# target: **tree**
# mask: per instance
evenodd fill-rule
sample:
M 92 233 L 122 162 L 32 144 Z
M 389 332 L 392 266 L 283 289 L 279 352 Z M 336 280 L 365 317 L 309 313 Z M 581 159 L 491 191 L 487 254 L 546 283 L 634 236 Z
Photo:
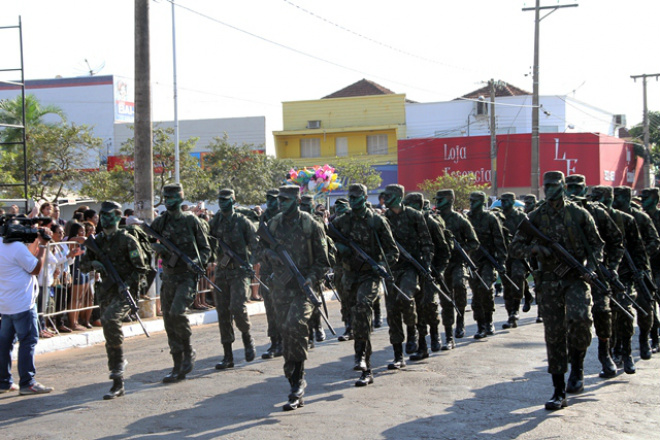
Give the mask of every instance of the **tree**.
M 283 160 L 254 151 L 251 145 L 229 145 L 226 134 L 224 137 L 216 137 L 209 147 L 211 151 L 204 159 L 204 166 L 209 174 L 209 184 L 206 194 L 201 200 L 216 201 L 218 190 L 222 188 L 230 188 L 235 190 L 237 202 L 249 205 L 264 203 L 265 193 L 267 189 L 280 186 L 293 164 L 290 160 Z
M 419 190 L 423 193 L 425 197 L 432 200 L 439 189 L 453 189 L 455 196 L 455 204 L 456 210 L 468 209 L 469 205 L 469 196 L 471 192 L 478 191 L 485 191 L 489 188 L 489 184 L 476 185 L 476 180 L 473 174 L 463 175 L 454 175 L 446 173 L 444 175 L 436 177 L 436 180 L 426 180 L 418 185 Z
M 342 183 L 342 186 L 347 190 L 349 185 L 355 183 L 361 183 L 367 186 L 368 190 L 372 190 L 378 188 L 382 182 L 381 173 L 372 166 L 373 162 L 361 160 L 354 157 L 344 159 L 340 159 L 334 162 L 334 166 L 338 176 Z
M 649 111 L 649 144 L 651 164 L 657 171 L 660 167 L 660 112 Z M 636 145 L 635 154 L 640 157 L 646 159 L 645 151 L 642 147 L 644 138 L 643 127 L 643 123 L 639 123 L 630 129 L 629 132 L 637 144 L 641 146 Z

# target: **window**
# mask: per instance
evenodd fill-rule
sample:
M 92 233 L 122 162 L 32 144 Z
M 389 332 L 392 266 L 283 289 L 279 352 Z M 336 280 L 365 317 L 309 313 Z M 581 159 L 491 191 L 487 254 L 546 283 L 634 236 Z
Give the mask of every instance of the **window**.
M 300 158 L 311 158 L 320 157 L 320 138 L 305 138 L 300 140 Z
M 337 137 L 335 140 L 335 144 L 336 152 L 335 154 L 337 157 L 348 156 L 348 141 L 347 137 Z
M 374 154 L 388 154 L 388 140 L 386 134 L 382 134 L 378 135 L 367 135 L 367 153 L 371 155 Z

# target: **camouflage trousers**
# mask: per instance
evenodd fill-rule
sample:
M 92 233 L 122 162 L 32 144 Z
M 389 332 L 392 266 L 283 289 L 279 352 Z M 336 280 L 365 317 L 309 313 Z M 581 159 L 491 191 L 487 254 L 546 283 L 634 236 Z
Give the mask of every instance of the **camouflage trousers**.
M 528 273 L 526 266 L 522 260 L 510 258 L 506 260 L 506 270 L 507 274 L 519 289 L 518 291 L 509 283 L 506 280 L 502 279 L 503 289 L 503 297 L 506 310 L 510 313 L 518 311 L 519 306 L 526 288 L 528 289 L 526 280 Z
M 190 341 L 192 332 L 189 322 L 185 314 L 186 309 L 193 304 L 197 288 L 197 276 L 188 272 L 180 273 L 169 273 L 163 272 L 162 278 L 163 282 L 160 294 L 164 324 L 168 339 L 168 343 L 172 354 L 182 353 L 185 348 L 190 345 Z
M 291 378 L 294 369 L 295 363 L 307 360 L 308 338 L 308 321 L 312 313 L 313 306 L 300 290 L 296 287 L 284 288 L 287 290 L 278 290 L 272 291 L 278 326 L 281 333 L 283 349 L 284 365 L 283 369 L 286 377 Z
M 346 271 L 344 274 L 344 286 L 350 297 L 354 298 L 350 312 L 352 317 L 351 322 L 356 348 L 359 342 L 366 342 L 366 360 L 369 361 L 372 351 L 370 338 L 372 325 L 374 303 L 378 297 L 379 293 L 379 287 L 382 282 L 380 278 L 371 271 L 359 272 Z
M 613 309 L 611 306 L 609 296 L 597 289 L 592 290 L 593 305 L 592 310 L 595 332 L 599 339 L 608 339 L 612 337 L 613 315 Z
M 612 345 L 619 344 L 623 341 L 630 340 L 634 334 L 634 322 L 617 308 L 613 308 L 612 311 L 612 338 L 614 342 Z M 625 277 L 620 280 L 626 288 L 626 293 L 639 304 L 639 296 L 634 289 L 632 280 Z M 622 294 L 623 293 L 615 293 L 615 298 L 630 314 L 634 316 L 634 309 L 631 301 Z M 640 314 L 642 313 L 638 313 L 638 319 Z
M 566 276 L 560 279 L 552 272 L 544 272 L 540 275 L 541 280 L 537 294 L 537 299 L 543 320 L 548 363 L 548 374 L 562 374 L 567 372 L 569 350 L 586 351 L 591 342 L 592 314 L 591 316 L 592 301 L 589 284 L 580 279 Z
M 472 293 L 472 299 L 471 304 L 473 315 L 475 321 L 481 321 L 485 320 L 492 315 L 495 310 L 493 285 L 496 280 L 496 273 L 492 265 L 488 262 L 483 262 L 477 265 L 479 274 L 489 288 L 487 290 L 478 279 L 469 278 L 469 283 Z
M 215 278 L 215 283 L 223 292 L 218 292 L 215 288 L 213 292 L 222 344 L 232 344 L 235 340 L 235 336 L 233 326 L 233 322 L 241 333 L 249 333 L 251 325 L 246 305 L 249 297 L 250 287 L 250 279 L 243 270 L 233 270 L 225 271 L 217 268 Z
M 280 340 L 280 333 L 277 322 L 272 292 L 273 290 L 273 284 L 270 280 L 270 275 L 272 274 L 272 270 L 268 271 L 265 270 L 265 265 L 262 263 L 260 271 L 261 280 L 270 288 L 267 291 L 260 283 L 259 292 L 264 301 L 267 323 L 268 327 L 267 332 L 269 338 L 275 340 Z
M 426 326 L 438 326 L 440 322 L 439 313 L 439 294 L 430 282 L 424 280 L 422 283 L 422 287 L 415 297 L 416 307 L 418 318 L 418 329 L 420 329 L 421 334 L 426 334 Z
M 344 282 L 345 274 L 348 272 L 339 264 L 334 270 L 334 285 L 341 302 L 341 313 L 342 321 L 346 324 L 351 324 L 351 311 L 355 303 L 355 296 L 351 289 L 346 287 Z
M 126 317 L 129 312 L 129 307 L 118 294 L 100 294 L 98 299 L 100 308 L 101 320 L 105 341 L 105 345 L 108 358 L 108 367 L 111 371 L 119 366 L 123 363 L 123 352 L 122 348 L 123 344 L 124 336 L 122 329 L 122 320 Z
M 636 301 L 642 310 L 643 310 L 647 313 L 646 317 L 643 313 L 637 313 L 637 324 L 639 328 L 640 334 L 644 334 L 648 335 L 653 325 L 654 313 L 655 305 L 655 301 L 635 286 L 635 290 L 638 292 L 637 296 Z M 653 294 L 652 290 L 650 294 Z
M 465 282 L 467 275 L 466 269 L 463 263 L 455 264 L 451 264 L 446 268 L 444 276 L 447 286 L 452 290 L 451 295 L 457 307 L 463 315 L 467 305 L 467 290 Z M 453 326 L 455 322 L 455 311 L 452 303 L 442 296 L 440 298 L 442 320 L 444 327 Z
M 403 324 L 407 326 L 416 326 L 417 322 L 417 317 L 414 299 L 420 288 L 419 284 L 418 275 L 414 268 L 409 268 L 403 270 L 393 271 L 394 283 L 409 297 L 414 300 L 410 302 L 407 300 L 393 287 L 392 282 L 387 282 L 386 308 L 387 312 L 387 320 L 389 328 L 389 333 L 390 343 L 394 345 L 403 343 L 405 339 Z

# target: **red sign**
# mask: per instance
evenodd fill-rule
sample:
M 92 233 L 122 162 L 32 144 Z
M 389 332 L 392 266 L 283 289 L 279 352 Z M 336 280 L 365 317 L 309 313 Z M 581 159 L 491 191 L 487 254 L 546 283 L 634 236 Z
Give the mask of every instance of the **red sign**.
M 631 145 L 621 139 L 593 133 L 546 133 L 540 135 L 539 148 L 540 178 L 545 171 L 558 170 L 567 174 L 584 174 L 588 185 L 606 185 L 610 186 L 627 185 L 634 187 L 643 183 L 638 179 L 642 160 L 634 156 Z M 418 189 L 418 185 L 425 180 L 432 180 L 444 174 L 461 175 L 473 174 L 478 184 L 489 184 L 491 180 L 490 137 L 486 136 L 470 137 L 409 139 L 398 141 L 398 181 L 411 191 Z M 498 188 L 523 188 L 531 186 L 531 134 L 526 134 L 497 136 L 497 172 Z

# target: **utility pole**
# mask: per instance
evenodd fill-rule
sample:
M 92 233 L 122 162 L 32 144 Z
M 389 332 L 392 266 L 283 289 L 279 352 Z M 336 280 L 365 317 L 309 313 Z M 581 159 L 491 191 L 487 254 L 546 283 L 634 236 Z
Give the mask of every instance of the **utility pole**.
M 541 20 L 545 18 L 560 8 L 571 7 L 577 7 L 579 4 L 574 4 L 540 7 L 540 0 L 536 0 L 536 5 L 532 8 L 523 8 L 522 11 L 535 11 L 534 57 L 533 74 L 533 91 L 532 114 L 532 128 L 531 151 L 531 191 L 538 199 L 540 196 L 539 188 L 540 176 L 539 149 L 539 38 L 540 34 L 539 29 Z M 540 10 L 550 9 L 552 11 L 540 18 Z
M 179 136 L 178 103 L 177 69 L 176 46 L 175 17 L 175 2 L 172 0 L 171 4 L 172 8 L 172 36 L 173 58 L 173 87 L 174 109 L 174 119 L 175 141 L 174 145 L 175 165 L 175 182 L 180 184 L 180 165 Z
M 134 161 L 135 209 L 138 217 L 150 221 L 154 219 L 153 204 L 153 155 L 151 109 L 150 62 L 149 0 L 135 0 L 135 148 Z
M 497 157 L 498 151 L 496 137 L 495 114 L 495 83 L 494 79 L 489 80 L 490 100 L 490 122 L 491 162 L 491 188 L 493 197 L 497 197 L 498 193 L 497 172 Z
M 643 90 L 643 133 L 644 137 L 643 139 L 645 150 L 645 154 L 643 168 L 643 177 L 644 187 L 647 188 L 652 186 L 650 171 L 651 167 L 649 139 L 649 119 L 647 103 L 647 77 L 655 77 L 656 81 L 657 81 L 660 74 L 643 74 L 641 75 L 635 75 L 630 77 L 636 82 L 636 78 L 642 78 Z

